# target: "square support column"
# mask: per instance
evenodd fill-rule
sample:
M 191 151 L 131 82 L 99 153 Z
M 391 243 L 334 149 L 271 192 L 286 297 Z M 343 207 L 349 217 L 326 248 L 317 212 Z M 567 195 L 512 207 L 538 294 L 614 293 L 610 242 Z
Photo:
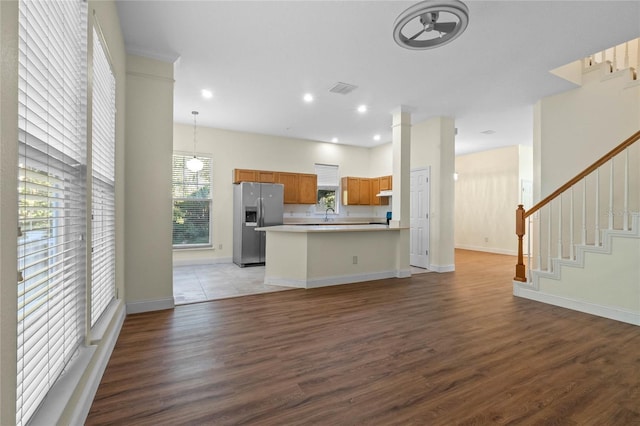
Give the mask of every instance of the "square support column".
M 409 227 L 410 223 L 410 162 L 411 140 L 411 116 L 406 107 L 401 106 L 397 110 L 393 111 L 392 126 L 393 177 L 392 219 L 390 223 L 390 227 Z

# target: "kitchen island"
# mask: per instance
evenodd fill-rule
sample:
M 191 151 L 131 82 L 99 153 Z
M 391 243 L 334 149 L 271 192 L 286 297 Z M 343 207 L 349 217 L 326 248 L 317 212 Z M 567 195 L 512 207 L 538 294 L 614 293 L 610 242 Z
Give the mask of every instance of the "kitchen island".
M 404 235 L 409 233 L 406 228 L 391 228 L 386 225 L 342 225 L 329 224 L 325 225 L 286 225 L 258 228 L 257 231 L 266 231 L 266 251 L 265 284 L 305 288 L 310 288 L 397 277 L 402 278 L 411 276 L 409 265 L 399 265 L 402 256 L 398 256 L 399 248 L 403 247 L 408 250 L 408 243 Z

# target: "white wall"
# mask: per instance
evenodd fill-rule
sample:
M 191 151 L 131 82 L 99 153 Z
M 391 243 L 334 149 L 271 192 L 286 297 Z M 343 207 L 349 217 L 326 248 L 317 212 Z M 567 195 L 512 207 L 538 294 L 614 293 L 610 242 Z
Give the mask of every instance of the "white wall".
M 173 64 L 128 54 L 127 60 L 126 111 L 126 198 L 126 233 L 125 246 L 127 258 L 125 269 L 127 312 L 138 312 L 173 307 L 172 254 L 172 229 L 171 170 L 173 147 Z
M 212 190 L 213 202 L 212 216 L 213 224 L 213 247 L 206 249 L 179 249 L 173 251 L 173 261 L 181 264 L 220 261 L 230 262 L 232 255 L 233 190 L 232 173 L 235 168 L 268 170 L 303 173 L 315 173 L 314 163 L 332 164 L 338 165 L 340 176 L 374 177 L 387 174 L 391 164 L 391 158 L 385 159 L 381 154 L 375 164 L 371 163 L 371 150 L 367 148 L 266 135 L 217 129 L 198 126 L 197 133 L 196 150 L 199 154 L 212 156 L 214 169 Z M 193 152 L 193 125 L 175 124 L 173 128 L 174 136 L 173 150 L 189 153 Z M 339 217 L 347 218 L 362 217 L 368 218 L 384 216 L 389 207 L 353 206 L 339 206 Z M 290 218 L 303 219 L 319 218 L 325 216 L 315 212 L 314 206 L 304 205 L 285 205 L 285 220 Z M 389 162 L 389 168 L 385 168 L 385 161 Z M 384 152 L 387 148 L 380 148 L 380 152 Z
M 631 135 L 640 128 L 640 85 L 631 83 L 628 72 L 621 72 L 612 78 L 604 77 L 599 67 L 584 75 L 583 86 L 575 89 L 542 99 L 538 104 L 534 117 L 534 149 L 536 161 L 534 167 L 540 170 L 540 198 L 545 197 Z
M 532 159 L 530 147 L 510 146 L 504 148 L 464 155 L 456 157 L 456 170 L 459 178 L 455 184 L 456 203 L 455 222 L 455 244 L 459 248 L 515 255 L 517 251 L 517 240 L 515 234 L 515 211 L 520 201 L 520 179 L 532 180 Z
M 370 174 L 372 177 L 377 176 L 382 176 L 391 175 L 393 172 L 393 152 L 391 143 L 380 145 L 370 149 Z
M 454 219 L 455 197 L 453 175 L 455 171 L 455 128 L 453 118 L 437 117 L 412 126 L 411 139 L 411 169 L 429 166 L 431 170 L 430 199 L 430 269 L 444 271 L 454 269 Z

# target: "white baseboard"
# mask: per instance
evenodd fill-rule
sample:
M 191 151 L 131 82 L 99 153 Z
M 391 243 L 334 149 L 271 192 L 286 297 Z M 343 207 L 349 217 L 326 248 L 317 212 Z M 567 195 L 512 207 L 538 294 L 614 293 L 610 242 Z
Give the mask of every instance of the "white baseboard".
M 601 305 L 593 303 L 567 298 L 538 291 L 523 287 L 514 281 L 513 290 L 513 294 L 516 296 L 569 309 L 623 322 L 640 326 L 640 312 L 634 312 L 619 308 Z
M 173 260 L 173 267 L 182 266 L 189 266 L 206 265 L 221 264 L 232 263 L 232 257 L 220 257 L 216 258 L 194 259 L 179 259 Z
M 412 272 L 411 268 L 407 269 L 402 269 L 395 271 L 397 272 L 395 276 L 397 278 L 408 278 L 412 276 Z
M 169 309 L 173 309 L 175 306 L 174 298 L 172 297 L 170 298 L 151 300 L 134 302 L 130 302 L 126 304 L 126 313 L 130 314 Z
M 461 244 L 463 245 L 456 244 L 454 248 L 475 251 L 487 252 L 490 253 L 508 255 L 517 256 L 517 251 L 513 250 L 497 248 L 494 248 L 478 246 L 467 245 Z
M 450 265 L 436 265 L 430 264 L 427 269 L 434 272 L 442 273 L 451 272 L 455 271 L 455 266 L 454 264 Z
M 328 286 L 339 285 L 368 281 L 392 278 L 401 278 L 410 277 L 411 273 L 410 269 L 406 270 L 395 270 L 372 273 L 367 273 L 341 276 L 337 276 L 313 279 L 303 280 L 295 280 L 278 277 L 265 277 L 264 283 L 268 285 L 276 285 L 300 288 L 316 288 Z

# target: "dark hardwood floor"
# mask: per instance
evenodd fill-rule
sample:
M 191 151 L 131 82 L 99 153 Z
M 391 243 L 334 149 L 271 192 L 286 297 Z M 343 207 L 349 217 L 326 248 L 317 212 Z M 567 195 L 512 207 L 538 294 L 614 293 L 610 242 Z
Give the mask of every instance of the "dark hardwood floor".
M 412 425 L 489 424 L 640 425 L 640 327 L 512 297 L 515 257 L 457 250 L 455 273 L 415 275 L 406 279 L 394 279 L 308 290 L 295 290 L 182 306 L 172 310 L 128 316 L 90 411 L 86 424 L 167 425 L 187 424 L 332 425 Z

